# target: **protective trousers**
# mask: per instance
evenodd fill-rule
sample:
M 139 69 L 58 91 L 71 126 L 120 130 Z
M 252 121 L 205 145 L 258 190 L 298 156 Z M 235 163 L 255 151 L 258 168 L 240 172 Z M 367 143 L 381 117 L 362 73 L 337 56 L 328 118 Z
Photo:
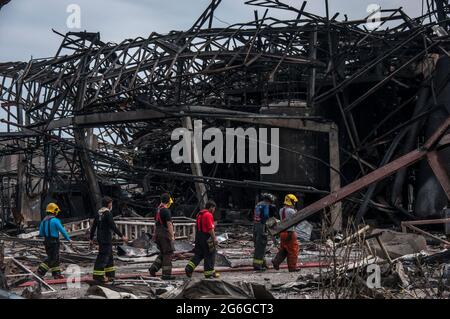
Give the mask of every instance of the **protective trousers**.
M 99 243 L 99 252 L 95 262 L 93 276 L 94 279 L 99 280 L 103 280 L 105 276 L 112 280 L 115 276 L 115 271 L 113 255 L 112 244 L 110 243 Z
M 149 269 L 150 273 L 154 274 L 162 268 L 162 276 L 171 276 L 172 272 L 172 261 L 174 250 L 174 244 L 167 230 L 164 226 L 157 226 L 155 232 L 155 241 L 159 250 L 159 253 L 156 259 L 152 265 Z
M 54 277 L 55 276 L 61 275 L 60 262 L 59 256 L 60 242 L 58 238 L 45 238 L 44 243 L 46 253 L 47 257 L 39 266 L 37 271 L 40 276 L 44 276 L 49 270 Z
M 287 262 L 289 271 L 296 271 L 297 265 L 298 253 L 299 247 L 297 237 L 295 232 L 281 232 L 280 235 L 281 242 L 279 250 L 272 262 L 274 266 L 274 268 L 278 268 L 279 266 L 284 260 L 287 256 Z
M 267 234 L 266 225 L 258 222 L 254 224 L 253 232 L 254 250 L 253 267 L 256 269 L 261 269 L 266 266 L 265 257 L 267 242 L 268 235 Z
M 216 276 L 214 268 L 215 264 L 216 249 L 215 248 L 209 235 L 204 233 L 198 232 L 196 238 L 194 252 L 194 256 L 190 260 L 187 265 L 185 269 L 186 273 L 190 276 L 199 263 L 204 259 L 204 274 L 205 278 L 210 278 Z

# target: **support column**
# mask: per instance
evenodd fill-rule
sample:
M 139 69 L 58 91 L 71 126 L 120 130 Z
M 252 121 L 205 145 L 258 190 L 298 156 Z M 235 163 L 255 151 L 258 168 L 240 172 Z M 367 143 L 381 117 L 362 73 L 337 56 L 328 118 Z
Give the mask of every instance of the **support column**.
M 312 65 L 310 72 L 307 100 L 307 105 L 309 108 L 313 108 L 314 106 L 315 89 L 316 83 L 316 67 Z M 309 58 L 313 60 L 316 60 L 317 56 L 317 27 L 315 26 L 313 31 L 311 32 L 309 44 Z
M 89 151 L 88 132 L 86 129 L 76 127 L 74 130 L 74 134 L 75 142 L 77 146 L 77 150 L 80 158 L 81 165 L 85 175 L 88 185 L 89 195 L 92 207 L 96 212 L 101 206 L 101 199 L 102 195 L 96 174 L 93 167 L 93 164 L 89 155 Z M 77 111 L 81 111 L 84 106 L 84 99 L 86 87 L 86 80 L 83 80 L 78 86 L 74 110 Z M 83 69 L 87 69 L 87 64 L 84 58 L 81 64 L 84 64 Z
M 89 155 L 88 148 L 88 144 L 86 140 L 87 139 L 85 130 L 79 128 L 74 130 L 75 141 L 77 145 L 81 163 L 88 185 L 90 199 L 93 209 L 98 210 L 101 205 L 101 196 L 102 198 L 100 187 L 98 183 L 97 177 L 95 172 Z
M 16 202 L 18 215 L 15 221 L 20 224 L 24 224 L 26 218 L 24 217 L 27 215 L 25 210 L 26 204 L 26 160 L 23 154 L 18 154 L 17 167 L 17 204 Z
M 17 155 L 17 201 L 16 205 L 19 216 L 15 219 L 19 224 L 23 224 L 26 219 L 27 212 L 25 211 L 26 203 L 26 161 L 25 156 L 22 152 Z M 22 81 L 19 77 L 16 84 L 16 98 L 17 122 L 19 126 L 19 132 L 24 130 L 20 127 L 24 125 L 23 113 L 23 107 L 20 98 L 22 90 Z M 19 147 L 24 148 L 25 146 L 23 139 L 18 139 Z
M 341 188 L 340 169 L 340 164 L 338 132 L 338 128 L 336 124 L 332 123 L 330 128 L 329 135 L 329 162 L 332 169 L 330 169 L 330 191 L 334 192 Z M 342 202 L 338 202 L 330 207 L 331 217 L 331 227 L 336 231 L 342 231 Z
M 195 142 L 194 129 L 193 131 L 192 121 L 191 117 L 183 117 L 183 126 L 191 132 L 191 159 L 190 163 L 192 174 L 196 176 L 203 177 L 201 165 L 196 159 L 200 158 L 199 155 L 199 151 L 202 152 L 198 148 Z M 195 187 L 200 207 L 204 207 L 208 199 L 206 187 L 204 183 L 200 182 L 195 182 Z

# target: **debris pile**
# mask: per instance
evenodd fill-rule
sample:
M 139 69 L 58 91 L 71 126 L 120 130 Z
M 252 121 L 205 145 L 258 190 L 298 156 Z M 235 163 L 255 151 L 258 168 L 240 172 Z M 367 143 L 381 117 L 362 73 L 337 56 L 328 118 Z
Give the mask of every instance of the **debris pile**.
M 72 282 L 39 278 L 34 271 L 45 253 L 39 239 L 22 239 L 2 235 L 6 256 L 2 267 L 6 286 L 2 289 L 6 297 L 14 299 L 14 293 L 29 298 L 46 298 L 50 296 L 59 296 L 63 298 L 111 299 L 232 298 L 416 298 L 448 298 L 450 291 L 450 250 L 441 243 L 432 242 L 428 245 L 425 237 L 419 234 L 397 232 L 389 229 L 375 229 L 368 226 L 350 227 L 337 236 L 329 232 L 328 227 L 323 227 L 321 239 L 301 243 L 298 263 L 300 272 L 288 274 L 286 264 L 278 271 L 271 269 L 263 273 L 255 273 L 251 267 L 253 250 L 252 238 L 248 235 L 252 228 L 232 226 L 219 236 L 223 240 L 219 245 L 216 267 L 224 279 L 199 280 L 203 267 L 196 270 L 199 274 L 190 280 L 184 276 L 184 266 L 192 254 L 193 244 L 187 241 L 176 241 L 176 257 L 174 261 L 175 280 L 167 281 L 148 277 L 148 266 L 156 259 L 157 250 L 147 234 L 126 245 L 116 243 L 117 270 L 119 274 L 112 284 L 102 285 L 92 282 L 91 276 L 93 261 L 96 252 L 84 241 L 74 241 L 73 248 L 66 247 L 62 249 L 61 258 L 67 265 L 64 274 L 69 278 L 75 275 L 79 278 Z M 275 247 L 268 244 L 267 259 L 273 258 L 276 253 Z M 83 289 L 71 289 L 70 284 L 80 284 Z M 79 269 L 73 274 L 70 264 L 75 264 Z M 142 252 L 143 257 L 136 258 L 136 251 Z

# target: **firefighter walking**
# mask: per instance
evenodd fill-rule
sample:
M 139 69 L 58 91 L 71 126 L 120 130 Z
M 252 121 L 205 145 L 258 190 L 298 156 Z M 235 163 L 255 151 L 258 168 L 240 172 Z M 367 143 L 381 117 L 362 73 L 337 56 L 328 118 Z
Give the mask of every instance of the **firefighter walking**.
M 293 272 L 297 270 L 297 263 L 299 246 L 298 244 L 297 235 L 295 231 L 295 226 L 293 226 L 280 233 L 281 244 L 278 252 L 272 262 L 274 269 L 279 270 L 280 263 L 282 263 L 286 257 L 287 261 L 289 272 Z M 296 196 L 292 194 L 285 195 L 284 203 L 284 207 L 280 209 L 280 217 L 282 221 L 291 219 L 296 212 L 295 207 L 298 202 L 298 200 Z
M 112 211 L 112 204 L 113 200 L 109 197 L 104 197 L 102 200 L 102 206 L 95 217 L 91 229 L 90 235 L 91 245 L 93 245 L 96 231 L 97 233 L 97 240 L 99 247 L 99 251 L 95 262 L 93 274 L 93 279 L 102 282 L 107 282 L 114 279 L 115 275 L 115 271 L 113 255 L 112 234 L 113 232 L 119 236 L 125 242 L 127 242 L 127 237 L 123 235 L 117 227 L 113 219 Z
M 266 224 L 266 221 L 271 217 L 275 216 L 276 209 L 274 205 L 275 198 L 272 194 L 266 193 L 268 194 L 262 194 L 262 200 L 256 205 L 254 213 L 253 239 L 254 243 L 254 247 L 253 268 L 258 271 L 263 271 L 267 269 L 265 257 L 268 235 Z
M 218 244 L 217 238 L 214 229 L 215 228 L 213 215 L 216 209 L 215 201 L 209 200 L 206 204 L 204 209 L 197 214 L 196 221 L 196 233 L 195 240 L 194 255 L 185 267 L 186 276 L 191 277 L 195 269 L 200 262 L 204 259 L 204 274 L 205 278 L 216 278 L 220 277 L 214 268 L 215 264 L 216 248 Z
M 162 280 L 170 280 L 176 278 L 172 276 L 172 261 L 174 250 L 175 237 L 170 208 L 173 202 L 173 200 L 169 194 L 165 193 L 161 195 L 161 201 L 155 216 L 155 231 L 154 235 L 155 241 L 159 250 L 159 253 L 156 259 L 149 269 L 150 276 L 154 277 L 158 271 L 162 268 Z
M 60 209 L 56 203 L 49 203 L 46 208 L 46 215 L 39 225 L 39 237 L 44 237 L 44 244 L 47 257 L 39 266 L 37 272 L 38 276 L 44 277 L 50 271 L 55 279 L 60 279 L 64 278 L 61 273 L 59 253 L 60 245 L 59 234 L 61 233 L 66 240 L 71 244 L 71 240 L 60 220 L 56 217 L 59 213 Z

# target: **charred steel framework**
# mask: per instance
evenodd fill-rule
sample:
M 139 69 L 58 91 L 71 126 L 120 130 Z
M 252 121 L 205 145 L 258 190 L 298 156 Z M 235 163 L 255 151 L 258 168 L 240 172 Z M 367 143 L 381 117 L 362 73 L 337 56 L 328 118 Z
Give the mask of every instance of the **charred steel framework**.
M 204 185 L 206 190 L 213 193 L 231 187 L 293 191 L 326 195 L 331 189 L 320 190 L 310 185 L 291 185 L 261 182 L 258 177 L 242 181 L 241 176 L 216 177 L 218 165 L 201 174 L 187 167 L 169 163 L 170 131 L 188 117 L 205 119 L 210 125 L 226 127 L 232 121 L 281 126 L 282 121 L 327 125 L 334 122 L 339 128 L 340 159 L 336 158 L 339 168 L 325 162 L 325 166 L 341 178 L 344 185 L 374 170 L 391 159 L 412 150 L 423 134 L 426 119 L 441 106 L 436 102 L 442 88 L 434 86 L 436 59 L 448 57 L 448 2 L 443 0 L 424 1 L 425 11 L 421 17 L 410 18 L 402 9 L 382 10 L 381 24 L 374 30 L 366 30 L 367 19 L 338 21 L 339 14 L 330 15 L 326 0 L 326 16 L 322 17 L 305 11 L 306 1 L 296 8 L 277 0 L 249 0 L 247 4 L 266 9 L 261 17 L 256 10 L 254 21 L 219 28 L 213 26 L 214 12 L 222 0 L 214 0 L 189 30 L 165 34 L 151 33 L 148 38 L 127 39 L 118 44 L 101 42 L 99 33 L 70 32 L 65 35 L 54 57 L 23 62 L 0 63 L 0 98 L 3 130 L 0 134 L 0 156 L 17 155 L 17 166 L 14 174 L 1 173 L 2 221 L 15 212 L 25 214 L 27 197 L 41 196 L 41 205 L 63 191 L 69 194 L 68 209 L 75 210 L 70 201 L 70 194 L 75 184 L 89 201 L 87 206 L 94 210 L 100 196 L 116 185 L 127 192 L 124 202 L 135 207 L 146 207 L 141 193 L 155 194 L 168 189 L 188 204 L 200 195 L 194 185 Z M 344 202 L 351 211 L 357 210 L 361 219 L 369 207 L 387 212 L 390 216 L 399 211 L 411 217 L 403 194 L 406 187 L 406 172 L 397 174 L 394 200 L 377 201 L 372 198 L 387 188 L 384 184 L 357 193 Z M 292 108 L 299 101 L 307 101 L 298 115 L 268 115 L 260 112 L 262 108 L 276 108 L 277 102 Z M 296 16 L 291 20 L 280 20 L 269 16 L 269 9 L 288 10 Z M 423 99 L 422 105 L 432 96 L 434 102 L 421 109 L 414 107 Z M 377 110 L 369 103 L 380 98 L 385 100 Z M 396 149 L 400 139 L 409 141 L 402 150 Z M 299 154 L 305 160 L 323 160 Z M 331 191 L 341 186 L 335 183 Z

